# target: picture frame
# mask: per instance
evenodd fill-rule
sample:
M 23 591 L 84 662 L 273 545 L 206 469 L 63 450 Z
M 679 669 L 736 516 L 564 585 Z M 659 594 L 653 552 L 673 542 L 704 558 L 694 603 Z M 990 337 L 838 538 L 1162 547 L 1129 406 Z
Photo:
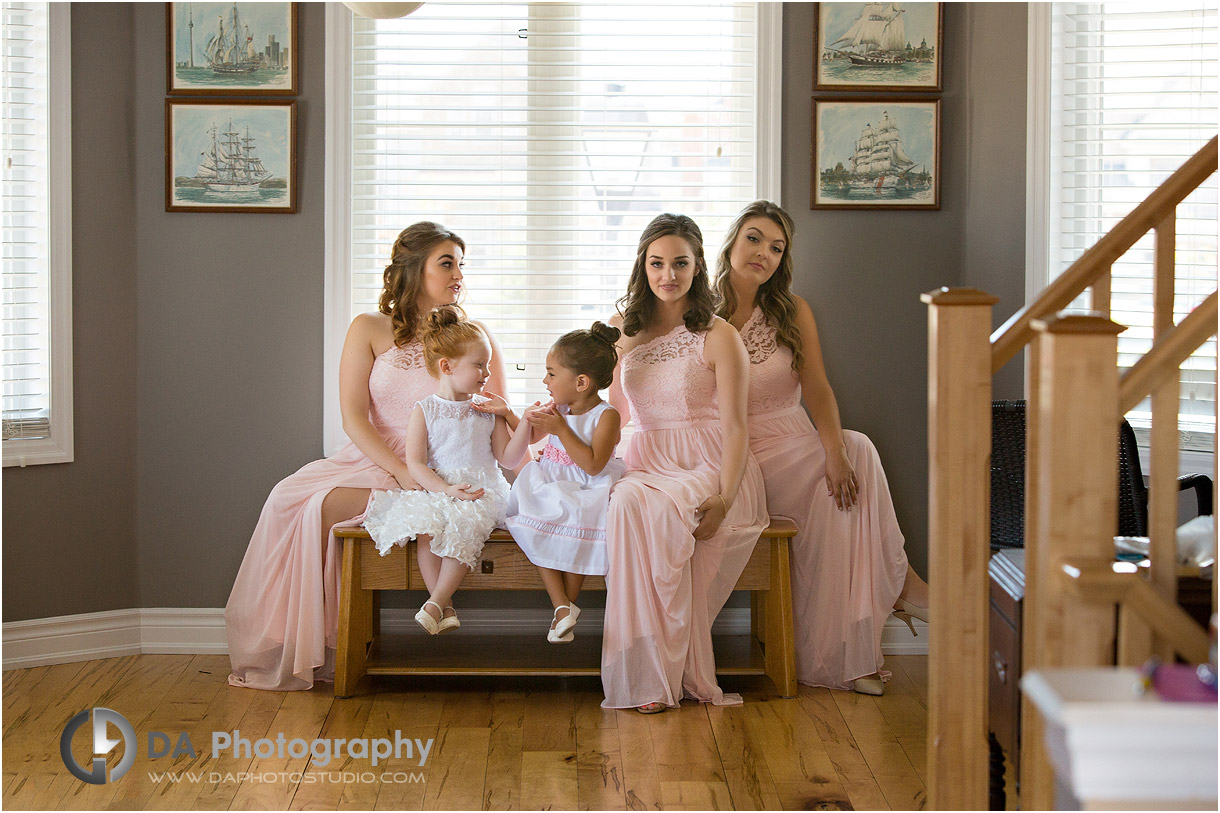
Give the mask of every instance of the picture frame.
M 883 91 L 942 91 L 943 2 L 929 3 L 818 3 L 814 20 L 814 86 L 816 90 Z
M 293 213 L 297 212 L 296 101 L 251 99 L 201 100 L 165 100 L 165 184 L 166 212 L 238 212 Z
M 881 209 L 934 210 L 940 208 L 940 99 L 897 97 L 851 97 L 813 100 L 812 136 L 811 209 Z
M 293 96 L 298 95 L 298 4 L 293 2 L 231 2 L 166 3 L 166 44 L 167 94 L 173 96 Z

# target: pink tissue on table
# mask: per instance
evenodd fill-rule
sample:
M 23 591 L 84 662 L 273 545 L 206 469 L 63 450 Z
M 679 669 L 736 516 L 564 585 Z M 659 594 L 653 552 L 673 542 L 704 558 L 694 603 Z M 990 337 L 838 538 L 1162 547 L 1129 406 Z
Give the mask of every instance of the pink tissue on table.
M 1194 665 L 1182 664 L 1159 665 L 1153 676 L 1153 686 L 1157 694 L 1162 700 L 1174 702 L 1217 702 L 1217 692 L 1215 686 L 1209 686 L 1199 679 Z

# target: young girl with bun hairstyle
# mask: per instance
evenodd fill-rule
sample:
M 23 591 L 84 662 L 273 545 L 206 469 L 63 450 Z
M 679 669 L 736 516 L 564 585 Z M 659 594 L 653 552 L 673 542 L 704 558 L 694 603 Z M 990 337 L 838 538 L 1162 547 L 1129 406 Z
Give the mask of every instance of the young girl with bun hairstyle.
M 510 488 L 498 466 L 517 467 L 526 452 L 529 433 L 523 429 L 514 438 L 504 417 L 473 409 L 490 376 L 491 347 L 482 329 L 451 305 L 434 309 L 421 331 L 424 357 L 428 372 L 438 379 L 437 391 L 414 405 L 406 431 L 406 463 L 420 490 L 375 491 L 363 523 L 383 556 L 393 547 L 418 538 L 418 553 L 440 558 L 440 572 L 427 600 L 414 619 L 432 635 L 461 627 L 450 600 L 467 572 L 475 568 L 489 533 L 502 522 Z
M 527 408 L 522 418 L 539 436 L 550 435 L 538 461 L 527 463 L 512 485 L 506 525 L 527 557 L 538 566 L 555 611 L 546 639 L 553 643 L 570 643 L 580 610 L 575 603 L 585 576 L 606 574 L 605 527 L 609 492 L 623 471 L 622 461 L 612 457 L 620 438 L 621 421 L 618 411 L 598 394 L 611 385 L 618 358 L 615 344 L 621 331 L 598 321 L 590 328 L 569 332 L 554 343 L 546 358 L 546 374 L 543 381 L 553 401 Z

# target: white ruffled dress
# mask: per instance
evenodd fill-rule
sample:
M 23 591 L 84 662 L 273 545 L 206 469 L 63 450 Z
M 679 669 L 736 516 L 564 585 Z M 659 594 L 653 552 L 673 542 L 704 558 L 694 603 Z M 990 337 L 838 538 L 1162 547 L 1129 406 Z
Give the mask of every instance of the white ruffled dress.
M 541 460 L 526 464 L 514 482 L 509 499 L 507 527 L 532 564 L 565 572 L 589 575 L 605 575 L 607 568 L 605 527 L 610 490 L 625 471 L 622 459 L 612 458 L 598 475 L 590 475 L 571 460 L 560 439 L 552 434 L 543 450 Z M 558 409 L 571 429 L 584 443 L 591 444 L 594 432 L 604 412 L 613 407 L 604 402 L 580 415 L 570 415 L 563 404 Z
M 420 401 L 427 428 L 429 466 L 449 484 L 468 483 L 485 491 L 478 500 L 458 500 L 442 493 L 396 490 L 375 492 L 363 524 L 384 556 L 393 545 L 405 545 L 407 541 L 422 535 L 431 535 L 431 551 L 439 556 L 457 559 L 472 570 L 477 566 L 485 541 L 492 530 L 504 523 L 509 487 L 495 459 L 490 445 L 495 416 L 471 409 L 472 404 L 487 400 L 477 396 L 465 401 L 451 401 L 434 394 Z

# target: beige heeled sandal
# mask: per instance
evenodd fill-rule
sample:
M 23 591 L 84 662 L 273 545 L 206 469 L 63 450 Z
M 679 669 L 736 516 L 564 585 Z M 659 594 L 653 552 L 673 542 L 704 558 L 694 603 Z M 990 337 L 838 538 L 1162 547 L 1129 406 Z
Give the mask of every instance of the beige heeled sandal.
M 884 681 L 878 676 L 856 678 L 852 683 L 852 688 L 855 692 L 866 695 L 875 696 L 883 696 L 884 692 Z
M 929 623 L 930 619 L 929 608 L 920 606 L 906 600 L 899 598 L 892 613 L 896 617 L 907 624 L 913 636 L 918 636 L 913 623 L 912 618 L 917 618 L 925 623 Z

